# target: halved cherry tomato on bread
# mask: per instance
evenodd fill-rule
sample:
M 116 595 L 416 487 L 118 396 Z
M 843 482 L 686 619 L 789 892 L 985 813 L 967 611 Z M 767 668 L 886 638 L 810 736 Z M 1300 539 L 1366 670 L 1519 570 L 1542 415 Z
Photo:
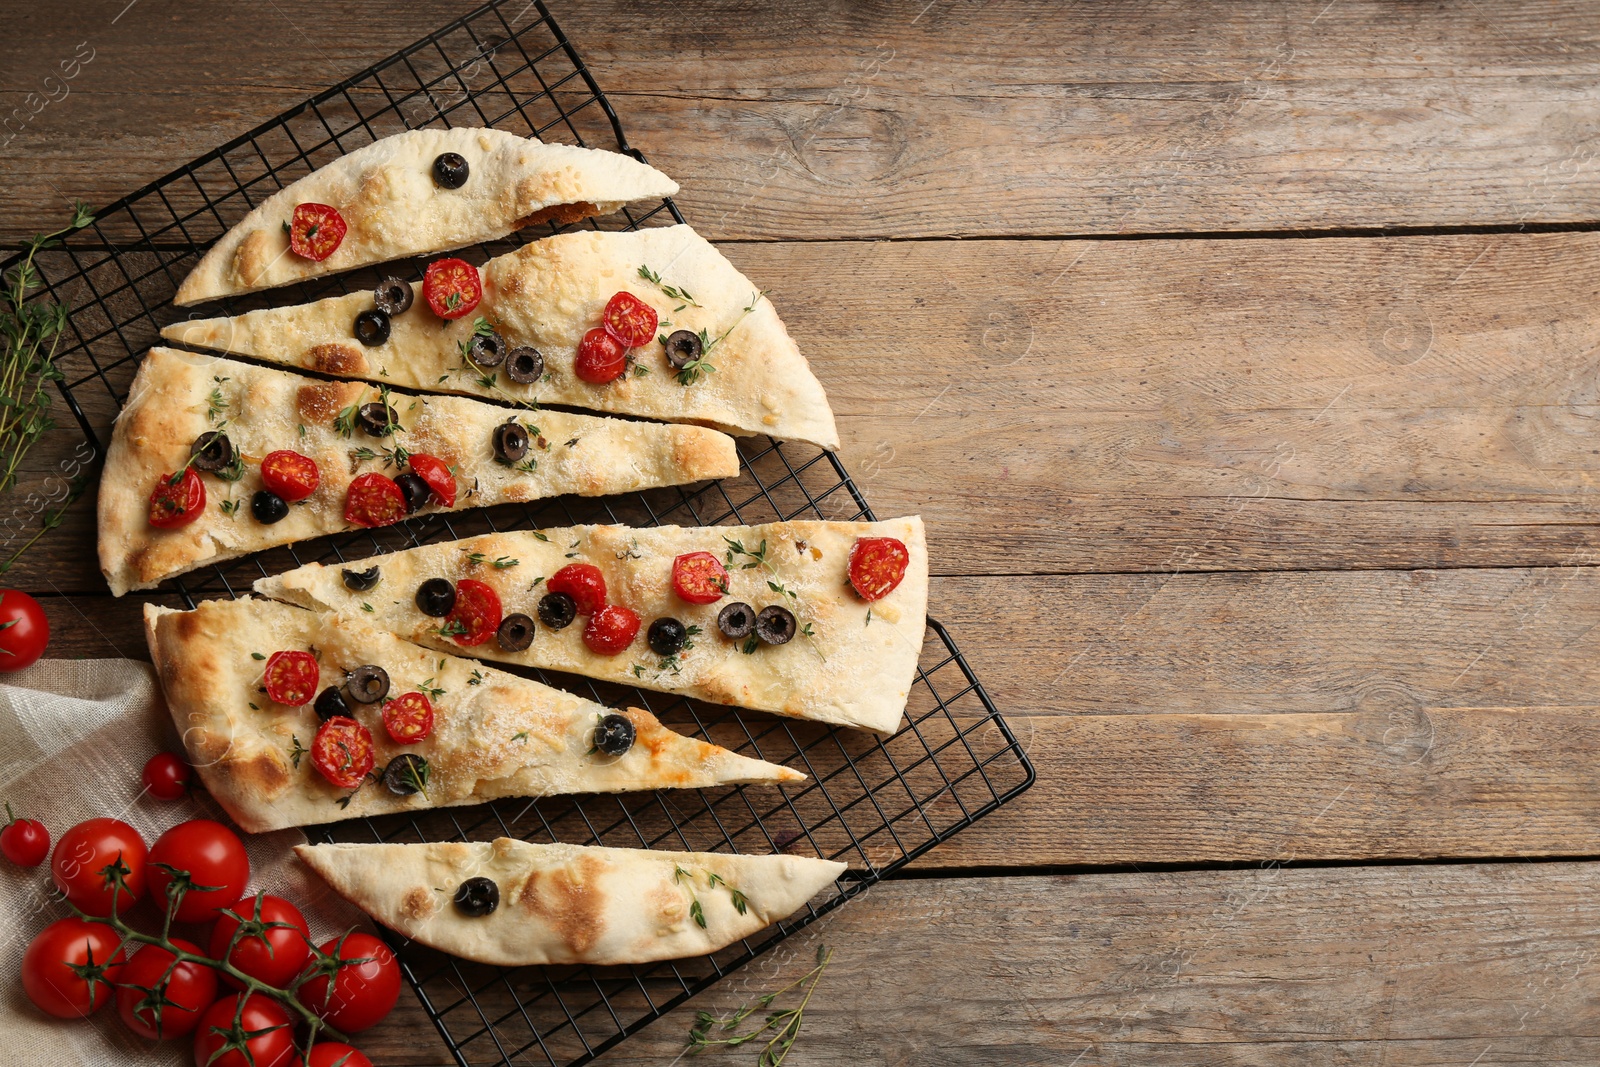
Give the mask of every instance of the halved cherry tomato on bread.
M 206 506 L 207 497 L 204 485 L 199 475 L 191 468 L 186 468 L 178 475 L 162 474 L 149 498 L 148 519 L 151 526 L 162 528 L 175 528 L 184 526 L 196 520 Z
M 428 486 L 433 496 L 445 507 L 454 507 L 457 495 L 457 483 L 447 464 L 441 459 L 432 455 L 420 453 L 411 453 L 409 460 L 412 471 L 423 479 Z
M 711 553 L 702 551 L 680 555 L 675 558 L 672 568 L 672 582 L 674 590 L 681 599 L 693 604 L 711 604 L 726 595 L 728 586 L 728 574 L 722 563 Z
M 478 306 L 482 296 L 481 280 L 477 269 L 460 258 L 446 258 L 431 263 L 426 269 L 422 293 L 435 314 L 444 319 L 451 320 L 458 319 L 468 314 Z
M 268 698 L 278 703 L 297 707 L 310 703 L 317 694 L 320 677 L 320 668 L 315 658 L 308 652 L 297 650 L 282 650 L 274 653 L 268 658 L 264 671 L 264 684 Z
M 324 261 L 339 247 L 347 232 L 347 224 L 338 210 L 331 206 L 317 203 L 302 203 L 295 208 L 290 225 L 290 249 L 297 255 L 312 261 Z
M 909 560 L 907 548 L 900 540 L 890 537 L 866 537 L 858 540 L 852 548 L 849 559 L 849 581 L 856 591 L 864 600 L 876 601 L 892 592 L 904 578 Z
M 411 744 L 425 739 L 432 731 L 434 720 L 434 710 L 426 694 L 419 692 L 409 692 L 385 703 L 382 709 L 382 721 L 389 736 L 396 744 Z
M 404 493 L 395 481 L 378 472 L 369 472 L 357 476 L 348 487 L 344 515 L 345 521 L 359 526 L 371 528 L 394 524 L 406 515 L 406 506 Z
M 458 644 L 469 647 L 482 644 L 495 634 L 502 620 L 503 610 L 499 596 L 491 586 L 473 579 L 463 579 L 456 583 L 456 597 L 454 606 L 447 617 L 445 631 L 453 633 Z
M 579 615 L 593 615 L 605 605 L 607 594 L 606 582 L 599 568 L 590 564 L 575 563 L 564 566 L 550 576 L 546 583 L 546 590 L 551 593 L 565 593 L 573 599 Z
M 574 366 L 575 374 L 584 381 L 595 384 L 604 384 L 619 378 L 626 370 L 626 347 L 603 327 L 597 327 L 585 332 L 578 348 Z
M 288 502 L 296 502 L 310 496 L 318 487 L 320 480 L 320 471 L 315 461 L 292 450 L 271 451 L 261 462 L 261 474 L 266 488 Z
M 114 998 L 115 991 L 109 983 L 119 980 L 125 956 L 118 950 L 122 938 L 111 926 L 74 917 L 56 920 L 34 937 L 22 959 L 21 976 L 23 988 L 30 1000 L 43 1012 L 61 1018 L 87 1017 Z
M 338 787 L 352 789 L 358 786 L 372 769 L 375 761 L 372 737 L 367 728 L 357 721 L 346 716 L 334 716 L 321 724 L 313 740 L 311 751 L 313 765 L 329 782 Z
M 619 605 L 607 605 L 593 615 L 586 626 L 583 635 L 584 644 L 593 652 L 599 655 L 615 655 L 626 649 L 634 640 L 640 627 L 640 617 L 630 609 Z
M 610 298 L 603 311 L 603 323 L 605 330 L 626 347 L 640 347 L 654 339 L 658 322 L 658 315 L 650 305 L 628 292 L 618 292 Z

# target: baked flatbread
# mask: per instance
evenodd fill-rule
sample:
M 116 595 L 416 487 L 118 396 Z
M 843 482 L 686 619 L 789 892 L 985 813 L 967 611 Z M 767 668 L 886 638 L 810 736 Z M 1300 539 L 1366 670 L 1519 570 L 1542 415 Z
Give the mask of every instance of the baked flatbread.
M 296 854 L 343 896 L 384 925 L 414 940 L 462 958 L 495 965 L 624 964 L 690 957 L 708 954 L 792 914 L 845 870 L 845 863 L 785 855 L 755 856 L 642 850 L 527 842 L 502 837 L 493 841 L 414 844 L 328 844 L 296 846 Z M 470 878 L 491 878 L 498 890 L 498 904 L 489 914 L 469 915 L 453 901 L 458 887 Z
M 623 712 L 637 730 L 632 746 L 615 758 L 595 750 L 595 727 L 612 709 L 565 692 L 408 643 L 354 618 L 311 612 L 269 600 L 208 601 L 187 613 L 145 605 L 148 644 L 173 717 L 194 766 L 209 791 L 240 826 L 251 833 L 393 812 L 479 803 L 498 797 L 705 787 L 734 783 L 800 781 L 805 775 L 674 733 L 641 708 Z M 429 770 L 425 791 L 402 797 L 372 779 L 354 791 L 338 787 L 314 768 L 314 741 L 320 721 L 312 705 L 292 707 L 276 703 L 263 692 L 264 658 L 278 651 L 315 649 L 320 669 L 317 690 L 343 682 L 349 670 L 373 663 L 388 672 L 390 700 L 409 692 L 428 693 L 435 719 L 431 734 L 412 745 L 393 743 L 381 721 L 382 704 L 347 703 L 351 716 L 368 728 L 373 738 L 376 776 L 401 752 L 425 757 Z
M 874 523 L 801 521 L 758 526 L 705 528 L 594 526 L 508 532 L 417 547 L 351 564 L 350 568 L 380 567 L 380 584 L 368 593 L 353 593 L 344 583 L 340 568 L 313 564 L 256 581 L 256 592 L 306 607 L 338 611 L 370 603 L 372 622 L 418 643 L 457 654 L 570 672 L 721 703 L 887 733 L 895 731 L 904 710 L 924 637 L 927 589 L 927 552 L 921 519 L 912 517 Z M 495 640 L 464 650 L 414 604 L 418 585 L 429 578 L 476 579 L 495 587 L 505 610 L 537 617 L 547 578 L 571 562 L 594 564 L 605 577 L 608 600 L 637 612 L 642 626 L 632 645 L 616 656 L 597 655 L 583 642 L 584 618 L 556 631 L 540 623 L 528 649 L 508 653 Z M 846 579 L 851 548 L 862 537 L 893 537 L 903 542 L 910 558 L 902 582 L 882 600 L 865 602 Z M 773 603 L 787 607 L 812 636 L 799 632 L 785 645 L 751 645 L 724 637 L 717 624 L 718 612 L 739 600 L 759 610 Z M 728 567 L 728 595 L 714 604 L 690 604 L 676 594 L 670 577 L 675 557 L 697 551 L 711 552 Z M 646 640 L 649 624 L 664 615 L 700 629 L 691 646 L 671 658 L 653 654 Z M 497 570 L 495 559 L 517 559 L 517 567 Z M 734 552 L 729 541 L 737 541 L 747 552 Z
M 206 300 L 268 289 L 322 275 L 410 256 L 427 255 L 505 237 L 514 230 L 541 221 L 571 222 L 587 216 L 609 214 L 631 200 L 671 196 L 679 186 L 654 168 L 618 153 L 536 141 L 492 129 L 415 130 L 381 139 L 315 171 L 267 198 L 224 235 L 205 255 L 179 288 L 173 302 L 182 307 Z M 316 262 L 292 253 L 285 228 L 296 207 L 307 202 L 336 208 L 349 227 L 340 245 L 325 259 Z M 449 151 L 465 157 L 471 170 L 465 184 L 455 190 L 438 186 L 433 177 L 434 158 Z
M 446 324 L 429 310 L 417 283 L 411 309 L 393 317 L 387 341 L 369 348 L 354 338 L 355 317 L 375 306 L 372 292 L 358 292 L 298 306 L 266 308 L 237 316 L 174 323 L 161 332 L 167 340 L 341 376 L 361 377 L 402 387 L 552 403 L 701 424 L 742 434 L 766 434 L 837 449 L 838 435 L 825 393 L 770 303 L 723 255 L 686 225 L 630 232 L 573 232 L 550 237 L 489 261 L 482 269 L 483 298 L 475 313 Z M 574 358 L 584 333 L 600 324 L 606 303 L 619 291 L 629 292 L 654 308 L 662 321 L 655 340 L 635 351 L 635 369 L 616 381 L 591 385 L 573 373 Z M 531 345 L 543 354 L 546 379 L 519 385 L 501 369 L 490 371 L 467 362 L 460 351 L 481 321 L 491 325 L 513 346 Z M 660 340 L 679 329 L 721 338 L 705 356 L 715 371 L 695 375 L 687 385 L 668 363 Z M 657 284 L 640 275 L 641 268 L 662 279 Z
M 458 492 L 454 510 L 572 493 L 595 496 L 735 475 L 739 467 L 733 439 L 703 427 L 654 424 L 548 411 L 519 412 L 461 397 L 421 397 L 394 392 L 388 400 L 401 428 L 390 436 L 374 437 L 351 424 L 357 405 L 380 401 L 380 389 L 358 382 L 326 382 L 279 370 L 156 347 L 146 354 L 115 427 L 99 489 L 98 522 L 101 567 L 114 594 L 151 587 L 167 577 L 262 549 L 353 528 L 343 517 L 351 480 L 373 471 L 397 477 L 394 448 L 436 456 L 454 468 Z M 149 496 L 161 478 L 183 467 L 199 434 L 224 431 L 243 464 L 230 472 L 200 475 L 208 499 L 197 520 L 168 530 L 149 525 Z M 259 465 L 268 453 L 289 449 L 315 460 L 321 474 L 318 489 L 273 525 L 262 524 L 252 513 L 252 495 L 263 486 Z M 492 443 L 495 428 L 514 418 L 526 426 L 534 443 L 515 466 L 496 461 Z M 445 509 L 435 501 L 418 507 L 418 514 Z

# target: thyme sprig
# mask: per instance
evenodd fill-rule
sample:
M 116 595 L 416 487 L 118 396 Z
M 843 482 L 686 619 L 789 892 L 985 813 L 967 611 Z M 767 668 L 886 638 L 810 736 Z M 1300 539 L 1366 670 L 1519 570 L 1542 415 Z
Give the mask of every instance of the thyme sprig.
M 687 290 L 664 283 L 660 274 L 653 271 L 647 266 L 641 265 L 638 271 L 638 277 L 656 286 L 667 296 L 671 299 L 680 302 L 678 307 L 674 308 L 674 315 L 689 306 L 700 307 L 700 305 Z
M 832 949 L 819 945 L 816 956 L 817 964 L 808 972 L 782 988 L 743 1005 L 730 1015 L 720 1018 L 703 1011 L 698 1012 L 688 1037 L 687 1052 L 694 1055 L 718 1046 L 740 1047 L 764 1035 L 770 1035 L 758 1058 L 758 1067 L 780 1067 L 800 1034 L 805 1010 L 821 977 L 832 958 Z M 769 1011 L 761 1025 L 742 1033 L 737 1029 L 744 1020 L 758 1011 L 771 1008 L 776 999 L 798 986 L 803 988 L 804 994 L 798 1006 Z
M 766 582 L 770 590 L 789 598 L 797 614 L 800 610 L 799 595 L 777 579 L 781 577 L 770 556 L 767 542 L 764 538 L 756 549 L 749 549 L 739 540 L 723 536 L 727 547 L 725 554 L 725 565 L 730 568 L 734 567 L 736 558 L 745 558 L 750 561 L 740 564 L 740 569 L 752 569 L 763 566 L 773 577 Z M 811 621 L 802 621 L 799 631 L 822 661 L 826 663 L 826 657 L 816 643 L 816 635 Z M 740 649 L 746 654 L 752 654 L 759 645 L 753 634 Z M 723 591 L 728 594 L 725 585 Z

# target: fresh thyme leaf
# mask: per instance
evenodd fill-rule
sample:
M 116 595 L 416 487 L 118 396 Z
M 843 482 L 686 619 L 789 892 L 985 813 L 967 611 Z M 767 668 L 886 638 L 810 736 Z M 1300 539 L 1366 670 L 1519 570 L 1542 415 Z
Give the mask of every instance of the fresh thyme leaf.
M 333 426 L 334 430 L 342 436 L 346 438 L 352 437 L 355 429 L 355 422 L 359 408 L 359 404 L 352 404 L 339 412 L 334 421 Z
M 511 740 L 516 741 L 526 741 L 529 737 L 529 731 L 524 730 L 517 733 L 512 736 Z
M 646 376 L 650 374 L 650 368 L 641 363 L 636 363 L 633 365 L 632 376 L 637 378 Z
M 370 613 L 374 613 L 375 610 L 370 603 L 363 602 L 361 607 L 364 612 Z
M 870 607 L 867 610 L 865 618 L 864 626 L 870 626 L 872 619 L 872 611 Z
M 240 501 L 230 498 L 219 501 L 219 509 L 231 519 L 235 518 L 240 507 Z
M 548 542 L 549 538 L 541 532 L 537 531 L 531 531 L 532 536 L 536 539 L 542 542 Z
M 303 745 L 297 735 L 292 735 L 292 740 L 293 746 L 290 753 L 290 757 L 293 767 L 298 770 L 302 756 L 308 751 Z
M 441 626 L 432 628 L 431 632 L 444 636 L 459 636 L 469 633 L 468 629 L 460 619 L 449 619 Z
M 749 655 L 754 653 L 759 646 L 759 639 L 753 634 L 746 638 L 740 649 L 743 654 Z
M 473 686 L 481 685 L 485 678 L 480 669 L 474 669 L 467 683 L 468 685 Z
M 253 652 L 250 654 L 252 659 L 259 661 L 265 660 L 267 658 L 265 655 L 258 652 Z
M 681 311 L 684 306 L 700 306 L 686 290 L 663 283 L 661 275 L 651 270 L 646 266 L 641 265 L 638 273 L 641 278 L 657 286 L 665 295 L 674 300 L 683 302 L 681 306 L 674 311 Z
M 699 926 L 703 929 L 707 927 L 707 921 L 704 915 L 702 905 L 698 898 L 691 900 L 690 911 L 690 915 Z

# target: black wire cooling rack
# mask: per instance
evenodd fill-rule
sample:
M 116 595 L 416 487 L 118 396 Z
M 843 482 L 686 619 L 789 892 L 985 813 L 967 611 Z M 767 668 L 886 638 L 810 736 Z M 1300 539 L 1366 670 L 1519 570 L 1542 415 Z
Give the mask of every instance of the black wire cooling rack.
M 803 788 L 750 787 L 498 802 L 480 807 L 354 821 L 312 831 L 325 839 L 396 841 L 511 837 L 629 847 L 758 853 L 784 851 L 843 860 L 851 866 L 828 896 L 762 933 L 708 957 L 635 967 L 497 968 L 471 964 L 388 935 L 423 1006 L 458 1064 L 582 1064 L 1022 792 L 1034 779 L 1026 756 L 943 626 L 932 620 L 904 726 L 891 738 L 737 711 L 567 676 L 536 676 L 606 703 L 643 705 L 667 723 L 752 756 L 802 769 L 811 779 Z M 542 2 L 507 1 L 488 5 L 98 212 L 94 223 L 39 260 L 47 296 L 70 308 L 69 328 L 59 358 L 62 395 L 98 456 L 142 354 L 181 313 L 170 298 L 201 252 L 263 198 L 341 154 L 407 128 L 454 125 L 486 126 L 644 156 L 629 147 L 617 116 Z M 314 560 L 332 562 L 495 530 L 602 522 L 701 525 L 757 523 L 790 519 L 871 519 L 870 508 L 835 454 L 764 439 L 743 439 L 739 477 L 695 488 L 666 489 L 599 500 L 564 498 L 427 519 L 266 552 L 169 583 L 169 594 L 192 606 L 197 597 L 246 594 L 253 579 Z M 626 229 L 684 220 L 674 203 L 663 201 L 582 225 Z M 300 284 L 292 296 L 303 301 L 373 285 L 377 270 Z M 224 303 L 229 314 L 286 299 L 283 290 Z M 484 259 L 557 227 L 477 250 Z

